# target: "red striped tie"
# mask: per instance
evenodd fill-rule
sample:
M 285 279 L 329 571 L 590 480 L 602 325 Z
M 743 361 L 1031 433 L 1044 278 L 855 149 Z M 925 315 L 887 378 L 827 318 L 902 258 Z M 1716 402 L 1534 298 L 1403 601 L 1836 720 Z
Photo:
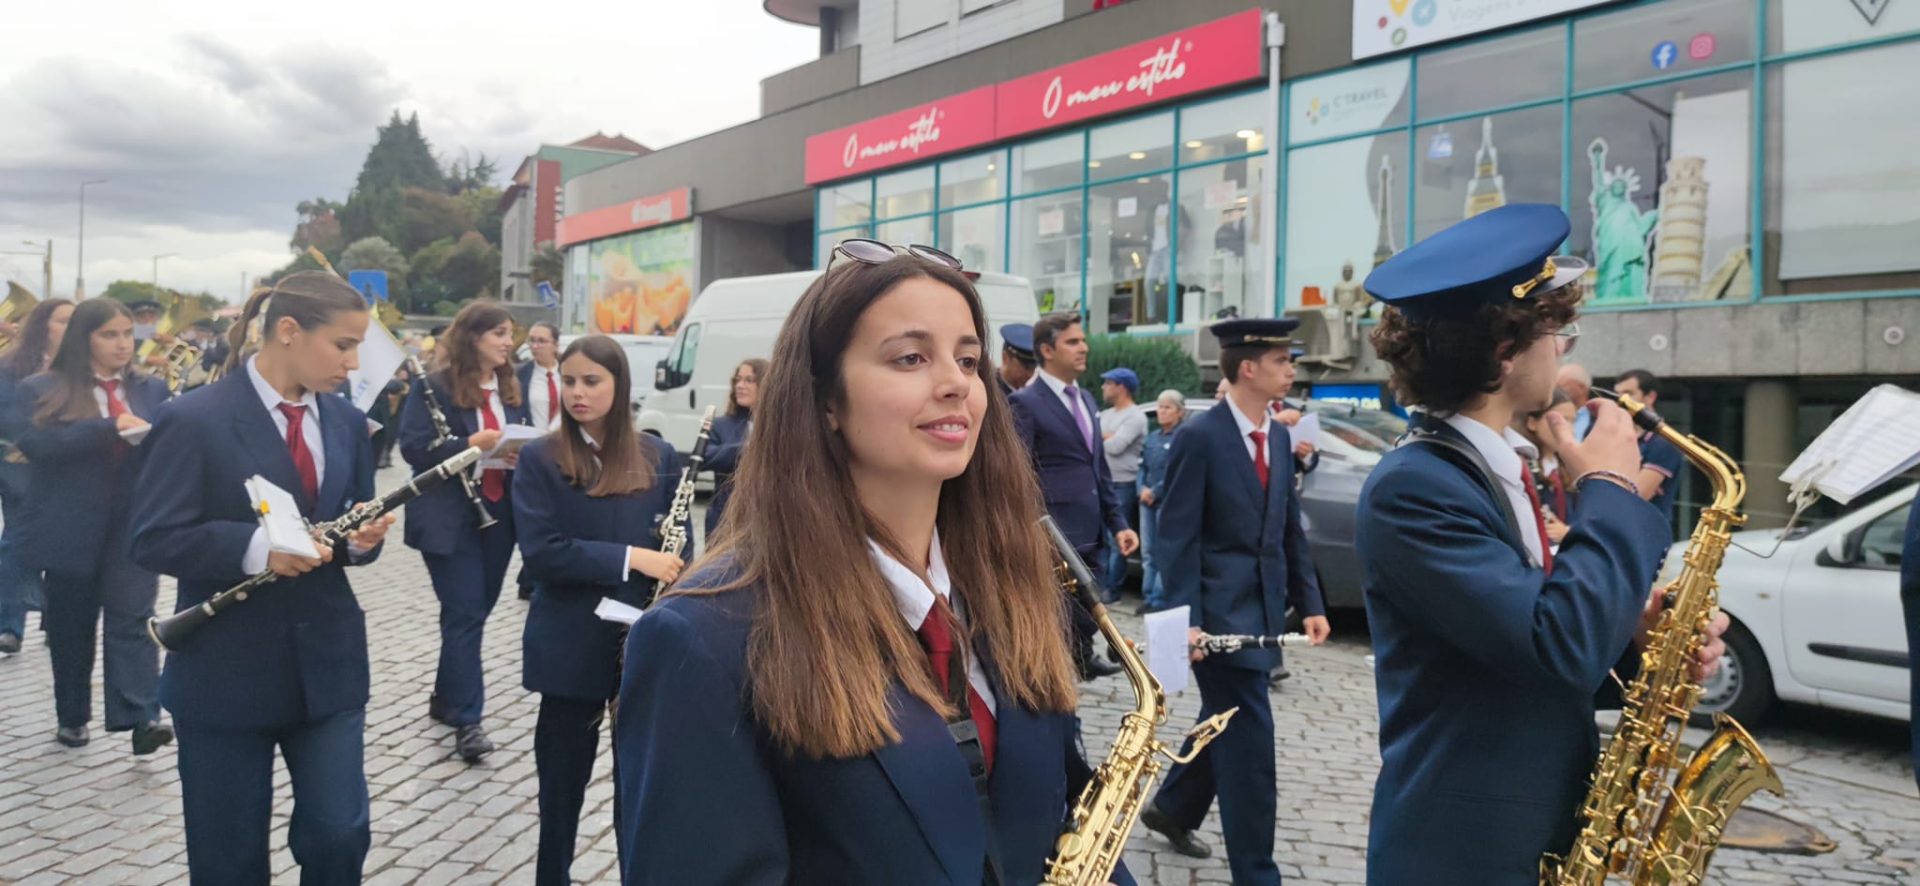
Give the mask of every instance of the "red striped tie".
M 1521 482 L 1527 493 L 1538 531 L 1541 548 L 1543 569 L 1549 576 L 1552 572 L 1553 554 L 1538 493 L 1530 472 L 1523 462 L 1521 469 Z

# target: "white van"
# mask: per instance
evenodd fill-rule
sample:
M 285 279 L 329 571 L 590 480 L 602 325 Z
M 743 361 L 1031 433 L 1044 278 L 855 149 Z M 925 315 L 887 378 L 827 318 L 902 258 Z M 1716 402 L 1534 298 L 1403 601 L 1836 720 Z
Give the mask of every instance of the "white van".
M 667 355 L 657 366 L 653 393 L 648 397 L 637 424 L 641 429 L 657 433 L 683 453 L 692 448 L 702 415 L 709 404 L 725 410 L 733 371 L 744 359 L 769 357 L 779 331 L 796 302 L 820 274 L 819 270 L 718 280 L 706 287 L 693 303 Z M 987 315 L 990 354 L 997 361 L 1002 344 L 998 328 L 1009 323 L 1034 323 L 1038 317 L 1034 295 L 1026 278 L 983 272 L 975 281 Z

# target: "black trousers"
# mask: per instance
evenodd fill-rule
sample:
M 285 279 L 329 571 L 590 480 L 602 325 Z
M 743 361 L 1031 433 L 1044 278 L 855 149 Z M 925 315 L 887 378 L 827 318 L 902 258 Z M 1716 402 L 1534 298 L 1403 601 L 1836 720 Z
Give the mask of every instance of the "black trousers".
M 537 718 L 534 747 L 538 785 L 539 834 L 536 867 L 536 886 L 568 886 L 576 848 L 579 823 L 597 751 L 607 702 L 567 698 L 543 693 Z M 614 804 L 614 832 L 620 832 L 620 802 L 616 793 Z
M 158 718 L 159 651 L 146 633 L 145 622 L 154 612 L 158 577 L 135 566 L 123 555 L 109 554 L 96 563 L 91 573 L 46 572 L 43 619 L 52 665 L 57 721 L 61 727 L 85 726 L 91 719 L 91 691 L 97 626 L 103 623 L 105 725 L 108 731 L 123 731 Z M 122 531 L 110 531 L 104 551 L 122 551 L 124 540 Z
M 1234 884 L 1279 884 L 1282 880 L 1274 859 L 1274 835 L 1277 801 L 1274 721 L 1268 694 L 1268 672 L 1203 661 L 1191 668 L 1202 697 L 1200 721 L 1232 708 L 1239 708 L 1225 729 L 1189 764 L 1173 765 L 1153 804 L 1176 825 L 1188 829 L 1198 828 L 1217 795 L 1219 801 L 1221 825 Z M 1189 739 L 1181 753 L 1191 752 Z

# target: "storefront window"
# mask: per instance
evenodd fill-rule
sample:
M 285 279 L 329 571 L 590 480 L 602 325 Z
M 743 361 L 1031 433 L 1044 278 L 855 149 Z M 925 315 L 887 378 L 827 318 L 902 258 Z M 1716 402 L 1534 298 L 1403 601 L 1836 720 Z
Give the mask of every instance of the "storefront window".
M 821 191 L 819 224 L 824 227 L 841 227 L 868 223 L 872 216 L 872 182 L 869 178 L 836 185 Z
M 1265 129 L 1268 117 L 1268 93 L 1261 91 L 1200 105 L 1182 110 L 1180 119 L 1182 144 L 1179 158 L 1184 163 L 1194 163 L 1264 151 L 1266 147 Z
M 1076 132 L 1062 136 L 1015 146 L 1012 152 L 1017 195 L 1080 185 L 1084 179 L 1084 135 Z
M 1410 113 L 1408 87 L 1411 68 L 1408 60 L 1403 59 L 1297 82 L 1288 87 L 1288 144 L 1314 142 L 1406 124 Z
M 1004 151 L 996 151 L 940 163 L 940 203 L 943 208 L 965 205 L 1000 199 L 1003 195 L 1004 165 Z
M 1407 192 L 1407 133 L 1398 131 L 1295 150 L 1290 153 L 1286 191 L 1284 296 L 1287 307 L 1310 307 L 1337 304 L 1344 298 L 1359 303 L 1360 283 L 1373 268 L 1406 246 Z
M 589 275 L 587 288 L 592 331 L 600 333 L 627 333 L 647 335 L 673 335 L 684 317 L 692 297 L 692 223 L 687 222 L 594 241 L 589 246 Z
M 1876 39 L 1920 31 L 1920 3 L 1863 0 L 1845 7 L 1827 0 L 1770 0 L 1769 50 L 1773 52 L 1797 52 L 1850 42 Z
M 1122 331 L 1130 326 L 1145 323 L 1165 323 L 1168 298 L 1172 285 L 1174 238 L 1170 177 L 1157 175 L 1096 186 L 1088 192 L 1088 333 L 1097 334 Z M 1181 241 L 1192 238 L 1191 221 L 1182 217 Z
M 1173 154 L 1173 115 L 1169 112 L 1095 128 L 1091 132 L 1089 143 L 1089 180 L 1099 180 L 1134 175 L 1171 166 Z
M 1568 250 L 1593 262 L 1592 305 L 1747 299 L 1751 292 L 1748 245 L 1751 147 L 1751 76 L 1743 73 L 1717 75 L 1582 99 L 1573 105 L 1572 231 Z
M 1508 203 L 1544 203 L 1558 205 L 1561 199 L 1562 111 L 1558 104 L 1425 127 L 1416 130 L 1415 240 L 1427 237 L 1457 222 Z
M 1504 38 L 1475 42 L 1421 56 L 1417 63 L 1419 67 L 1418 112 L 1422 119 L 1431 119 L 1547 98 L 1556 98 L 1562 93 L 1565 65 L 1565 34 L 1563 26 L 1538 29 Z
M 1916 174 L 1916 146 L 1920 146 L 1920 96 L 1904 78 L 1888 76 L 1888 72 L 1920 70 L 1920 43 L 1906 43 L 1853 53 L 1797 61 L 1772 71 L 1769 92 L 1768 234 L 1774 269 L 1767 292 L 1785 294 L 1912 287 L 1919 283 L 1909 272 L 1920 270 L 1920 174 Z M 1898 278 L 1819 279 L 1900 273 Z
M 1082 257 L 1081 253 L 1082 205 L 1080 191 L 1072 191 L 1015 201 L 1012 205 L 1011 238 L 1013 253 L 1010 272 L 1030 280 L 1041 312 L 1080 310 Z
M 929 212 L 933 209 L 934 171 L 932 165 L 880 176 L 876 180 L 875 196 L 878 210 L 878 218 L 884 219 Z
M 849 229 L 822 233 L 818 235 L 815 258 L 815 267 L 822 269 L 826 267 L 837 245 L 845 240 L 870 236 L 868 230 L 861 228 Z
M 1186 325 L 1207 323 L 1230 308 L 1237 316 L 1257 316 L 1260 300 L 1264 298 L 1268 256 L 1260 221 L 1264 158 L 1254 157 L 1182 171 L 1179 178 L 1181 231 L 1177 273 L 1181 284 L 1175 296 L 1173 320 Z
M 875 238 L 889 244 L 900 245 L 918 244 L 933 245 L 932 216 L 922 216 L 915 218 L 880 223 L 876 227 Z
M 1754 0 L 1689 0 L 1683 3 L 1658 3 L 1578 20 L 1575 24 L 1574 89 L 1578 91 L 1643 80 L 1753 59 Z M 1828 15 L 1838 16 L 1848 11 L 1829 3 Z
M 967 270 L 987 272 L 1002 271 L 1002 248 L 1005 235 L 1003 205 L 997 202 L 942 214 L 939 218 L 937 246 L 960 259 Z

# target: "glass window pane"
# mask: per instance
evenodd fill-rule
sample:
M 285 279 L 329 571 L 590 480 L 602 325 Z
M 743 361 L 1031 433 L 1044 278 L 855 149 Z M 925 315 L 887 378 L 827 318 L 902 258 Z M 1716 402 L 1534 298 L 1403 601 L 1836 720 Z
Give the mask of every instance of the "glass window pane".
M 999 199 L 1002 195 L 1004 151 L 994 151 L 940 163 L 940 203 L 943 208 Z
M 1910 43 L 1795 62 L 1770 71 L 1767 230 L 1770 244 L 1767 294 L 1802 294 L 1920 287 L 1920 225 L 1920 172 L 1915 172 L 1915 146 L 1920 144 L 1920 95 L 1902 78 L 1886 76 L 1887 72 L 1920 70 L 1920 44 Z
M 932 216 L 922 216 L 915 218 L 881 223 L 876 226 L 875 238 L 885 243 L 896 245 L 908 245 L 913 244 L 932 245 Z
M 1594 263 L 1590 303 L 1603 305 L 1747 298 L 1752 288 L 1747 274 L 1751 148 L 1751 77 L 1746 72 L 1693 79 L 1580 100 L 1573 105 L 1571 208 L 1572 231 L 1567 250 Z
M 1003 269 L 1002 250 L 1006 234 L 1003 222 L 1003 204 L 994 203 L 942 214 L 939 219 L 937 246 L 960 259 L 967 270 L 997 272 Z
M 1770 0 L 1769 52 L 1793 52 L 1920 31 L 1920 4 L 1909 2 L 1882 2 L 1877 15 L 1870 17 L 1863 10 L 1869 10 L 1875 5 L 1864 1 L 1844 7 L 1828 0 Z
M 1431 119 L 1557 96 L 1562 94 L 1566 60 L 1564 25 L 1534 30 L 1498 39 L 1478 42 L 1419 56 L 1418 114 L 1421 119 Z
M 1558 104 L 1420 128 L 1416 133 L 1417 158 L 1415 206 L 1415 240 L 1427 237 L 1461 220 L 1509 203 L 1545 203 L 1558 205 L 1561 199 L 1562 113 Z
M 1180 156 L 1183 163 L 1201 162 L 1218 158 L 1260 152 L 1266 148 L 1265 128 L 1268 118 L 1268 92 L 1261 91 L 1187 108 L 1181 111 L 1181 137 L 1183 142 Z
M 1083 181 L 1084 165 L 1084 136 L 1076 132 L 1069 135 L 1018 145 L 1013 148 L 1013 163 L 1016 171 L 1015 182 L 1016 193 L 1030 193 L 1078 185 Z
M 1405 58 L 1397 61 L 1358 68 L 1337 74 L 1298 81 L 1288 86 L 1288 143 L 1295 144 L 1324 140 L 1407 123 L 1409 114 L 1409 79 L 1412 65 Z
M 895 28 L 895 39 L 902 39 L 946 24 L 952 7 L 951 0 L 895 0 L 894 6 Z
M 1171 112 L 1096 128 L 1091 131 L 1089 150 L 1089 180 L 1097 180 L 1137 174 L 1141 172 L 1165 168 L 1172 165 L 1173 119 Z
M 883 219 L 932 211 L 934 173 L 932 165 L 911 170 L 880 176 L 876 179 L 876 199 L 879 217 Z
M 1240 316 L 1255 316 L 1264 294 L 1265 238 L 1260 227 L 1264 157 L 1225 162 L 1180 173 L 1179 287 L 1172 313 L 1177 324 L 1205 324 L 1230 307 Z
M 871 202 L 872 182 L 869 178 L 841 184 L 820 191 L 820 226 L 832 228 L 863 224 L 871 221 L 872 211 Z
M 1691 0 L 1685 3 L 1660 3 L 1576 21 L 1574 88 L 1579 91 L 1749 60 L 1753 57 L 1753 0 Z M 1834 7 L 1829 14 L 1836 16 L 1849 11 Z
M 1173 243 L 1170 177 L 1159 175 L 1101 185 L 1090 189 L 1088 209 L 1088 334 L 1119 333 L 1135 323 L 1166 323 L 1167 302 L 1171 284 Z
M 1295 150 L 1290 153 L 1286 184 L 1285 303 L 1290 308 L 1336 304 L 1336 298 L 1346 297 L 1365 304 L 1358 287 L 1369 271 L 1406 246 L 1407 190 L 1407 133 L 1400 131 Z
M 1081 266 L 1082 206 L 1080 192 L 1076 190 L 1018 201 L 1012 204 L 1012 261 L 1010 271 L 1031 281 L 1040 312 L 1063 311 L 1079 312 L 1081 307 Z

